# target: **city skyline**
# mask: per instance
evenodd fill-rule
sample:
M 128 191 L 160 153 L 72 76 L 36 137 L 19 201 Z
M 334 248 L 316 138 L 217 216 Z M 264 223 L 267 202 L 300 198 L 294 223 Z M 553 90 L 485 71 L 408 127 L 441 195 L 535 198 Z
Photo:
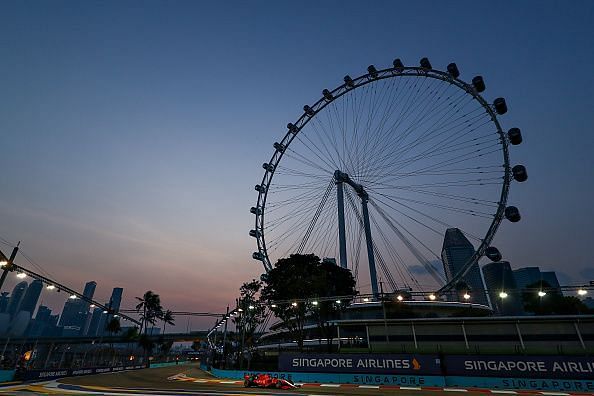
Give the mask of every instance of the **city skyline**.
M 594 278 L 594 260 L 587 244 L 593 240 L 594 187 L 591 176 L 594 120 L 591 113 L 594 78 L 587 74 L 558 73 L 565 68 L 593 68 L 592 3 L 578 2 L 572 9 L 549 1 L 536 7 L 525 4 L 507 4 L 506 10 L 470 2 L 460 3 L 455 11 L 443 5 L 421 25 L 410 22 L 423 13 L 423 6 L 383 4 L 356 13 L 337 1 L 315 6 L 316 15 L 306 15 L 299 27 L 286 23 L 285 15 L 294 15 L 303 5 L 253 4 L 213 9 L 206 5 L 183 4 L 176 10 L 128 5 L 54 5 L 3 4 L 0 19 L 3 59 L 0 71 L 9 78 L 0 99 L 5 145 L 9 148 L 0 160 L 4 171 L 0 180 L 6 191 L 0 199 L 1 236 L 13 244 L 22 240 L 22 250 L 52 276 L 75 289 L 89 278 L 97 281 L 97 300 L 108 301 L 113 287 L 125 287 L 122 308 L 132 308 L 134 298 L 151 289 L 160 295 L 166 308 L 220 312 L 233 303 L 242 282 L 259 277 L 262 264 L 249 258 L 256 244 L 247 234 L 254 220 L 248 209 L 254 205 L 253 187 L 261 177 L 261 165 L 272 153 L 272 146 L 304 105 L 320 95 L 322 88 L 338 85 L 345 74 L 361 75 L 369 64 L 388 67 L 396 56 L 413 65 L 426 55 L 440 68 L 455 60 L 466 80 L 479 73 L 485 77 L 489 98 L 505 96 L 512 111 L 502 119 L 506 128 L 520 126 L 527 144 L 514 149 L 512 161 L 526 165 L 531 178 L 520 188 L 512 188 L 509 202 L 518 206 L 524 219 L 518 224 L 503 224 L 494 241 L 512 268 L 535 266 L 558 271 L 561 283 L 580 283 Z M 482 17 L 472 38 L 458 28 L 476 14 Z M 55 307 L 64 303 L 63 297 L 42 291 L 40 299 Z M 10 290 L 19 282 L 11 274 L 3 289 Z M 36 269 L 21 255 L 16 262 Z M 360 20 L 376 21 L 362 27 Z M 212 323 L 203 319 L 201 328 Z

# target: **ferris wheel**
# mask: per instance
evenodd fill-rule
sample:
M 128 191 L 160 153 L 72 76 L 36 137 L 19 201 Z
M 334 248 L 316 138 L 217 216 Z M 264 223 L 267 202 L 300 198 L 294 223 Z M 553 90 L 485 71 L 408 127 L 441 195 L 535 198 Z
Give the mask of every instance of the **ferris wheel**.
M 255 216 L 255 226 L 249 234 L 256 239 L 258 250 L 251 255 L 269 271 L 278 259 L 296 253 L 311 253 L 351 270 L 357 280 L 359 289 L 377 294 L 379 279 L 392 289 L 448 291 L 485 255 L 496 262 L 502 255 L 490 244 L 502 220 L 520 221 L 520 213 L 516 207 L 506 205 L 511 181 L 524 182 L 528 177 L 523 165 L 510 166 L 509 146 L 522 143 L 522 135 L 517 127 L 504 132 L 497 116 L 507 113 L 507 105 L 502 97 L 489 102 L 482 97 L 486 83 L 480 75 L 472 78 L 471 83 L 464 82 L 455 63 L 448 64 L 446 71 L 435 70 L 427 58 L 422 58 L 419 66 L 407 67 L 397 58 L 392 67 L 379 70 L 372 65 L 367 68 L 367 73 L 355 78 L 344 76 L 344 83 L 332 90 L 324 89 L 321 98 L 311 105 L 306 105 L 297 120 L 287 125 L 287 133 L 273 145 L 274 151 L 269 161 L 263 164 L 264 176 L 255 189 L 258 194 L 256 205 L 250 209 Z M 447 279 L 440 270 L 442 245 L 446 229 L 458 228 L 475 248 L 473 256 L 458 271 Z

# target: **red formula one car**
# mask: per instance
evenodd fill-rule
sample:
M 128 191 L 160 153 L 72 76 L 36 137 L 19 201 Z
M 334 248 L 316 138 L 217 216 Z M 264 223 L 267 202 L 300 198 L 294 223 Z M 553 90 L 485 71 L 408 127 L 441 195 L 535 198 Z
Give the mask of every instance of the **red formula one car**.
M 281 389 L 291 389 L 301 387 L 296 385 L 291 381 L 287 379 L 281 378 L 275 378 L 268 374 L 257 374 L 253 375 L 244 375 L 244 386 L 247 387 L 272 388 Z

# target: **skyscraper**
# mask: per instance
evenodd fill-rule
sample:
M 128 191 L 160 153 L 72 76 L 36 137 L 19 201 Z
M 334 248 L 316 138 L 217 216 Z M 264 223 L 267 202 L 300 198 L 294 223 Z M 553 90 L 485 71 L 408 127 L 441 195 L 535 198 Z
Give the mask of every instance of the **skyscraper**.
M 123 288 L 122 288 L 117 287 L 113 289 L 109 304 L 109 307 L 115 312 L 119 311 L 121 303 L 123 292 Z
M 500 315 L 519 315 L 523 312 L 522 307 L 522 296 L 518 291 L 510 264 L 506 261 L 495 262 L 490 263 L 482 267 L 485 283 L 489 296 L 493 310 Z M 500 295 L 501 292 L 506 292 L 508 297 L 502 298 Z
M 521 290 L 526 289 L 530 285 L 540 281 L 541 279 L 541 275 L 539 267 L 523 267 L 525 268 L 520 268 L 513 271 L 514 276 L 518 289 Z
M 2 292 L 0 296 L 0 313 L 5 313 L 7 310 L 9 302 L 9 292 Z
M 43 281 L 36 279 L 30 283 L 23 298 L 20 306 L 19 311 L 28 311 L 32 315 L 36 308 L 43 286 Z
M 78 328 L 79 333 L 84 333 L 87 320 L 87 316 L 89 312 L 90 303 L 84 299 L 75 298 L 77 299 L 68 299 L 65 304 L 60 318 L 59 325 L 64 327 L 68 327 L 68 334 L 73 334 L 76 330 L 73 328 Z M 83 295 L 86 299 L 92 299 L 96 286 L 96 281 L 90 281 L 85 284 Z
M 560 289 L 560 284 L 556 275 L 555 271 L 541 271 L 539 267 L 525 267 L 513 271 L 516 282 L 518 289 L 522 290 L 527 288 L 531 285 L 542 282 L 546 282 L 551 288 L 556 289 L 558 293 L 562 294 L 562 291 Z
M 7 309 L 7 313 L 12 317 L 14 317 L 18 311 L 22 300 L 26 292 L 28 286 L 27 282 L 23 281 L 14 286 L 9 302 Z
M 451 228 L 446 230 L 441 254 L 447 281 L 450 281 L 462 268 L 470 259 L 475 251 L 474 247 L 459 228 Z M 481 304 L 488 305 L 488 302 L 478 263 L 474 263 L 470 269 L 461 280 L 469 286 L 471 290 L 472 302 Z
M 101 320 L 103 309 L 101 308 L 94 308 L 89 325 L 86 335 L 90 336 L 94 336 L 99 335 L 99 331 L 98 331 Z

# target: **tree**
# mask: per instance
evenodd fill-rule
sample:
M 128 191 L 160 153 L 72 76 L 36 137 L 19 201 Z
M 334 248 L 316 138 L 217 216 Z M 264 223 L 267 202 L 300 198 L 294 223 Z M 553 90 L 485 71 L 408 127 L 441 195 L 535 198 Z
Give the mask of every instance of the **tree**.
M 175 321 L 173 313 L 171 310 L 165 310 L 160 317 L 161 321 L 163 321 L 163 334 L 165 334 L 165 328 L 167 324 L 171 325 L 175 325 Z
M 553 288 L 545 281 L 539 281 L 532 284 L 528 285 L 522 295 L 525 312 L 531 312 L 537 315 L 558 315 L 581 314 L 593 313 L 594 311 L 586 306 L 580 299 L 572 296 L 562 296 L 559 290 Z M 547 293 L 542 297 L 538 295 L 537 291 L 543 291 Z
M 355 286 L 356 282 L 349 270 L 338 266 L 332 262 L 322 261 L 319 265 L 319 271 L 311 278 L 311 285 L 318 297 L 349 296 L 356 294 Z M 335 300 L 323 300 L 318 302 L 317 306 L 311 305 L 310 310 L 317 323 L 320 333 L 327 341 L 328 352 L 331 352 L 332 342 L 334 335 L 334 326 L 327 322 L 331 319 L 337 317 L 339 312 L 343 311 L 351 303 L 350 299 L 341 298 L 339 303 Z
M 275 315 L 283 321 L 283 325 L 289 332 L 293 339 L 297 340 L 299 350 L 303 351 L 304 327 L 306 317 L 310 315 L 316 318 L 320 331 L 329 335 L 331 330 L 327 325 L 327 320 L 341 310 L 345 309 L 350 303 L 349 299 L 345 299 L 338 303 L 331 301 L 319 302 L 317 306 L 302 302 L 287 306 L 282 304 L 272 307 L 272 302 L 281 301 L 302 300 L 306 299 L 313 300 L 325 297 L 336 296 L 351 296 L 355 294 L 355 282 L 350 271 L 337 266 L 333 263 L 320 261 L 319 257 L 312 254 L 294 254 L 287 258 L 279 259 L 272 270 L 268 272 L 264 278 L 265 286 L 262 290 L 261 297 L 270 304 L 271 309 Z
M 138 342 L 139 346 L 143 349 L 145 358 L 145 362 L 147 361 L 147 357 L 151 352 L 153 349 L 155 344 L 154 343 L 148 335 L 144 334 L 143 334 L 139 336 Z
M 254 340 L 254 334 L 257 328 L 265 320 L 265 307 L 260 301 L 258 294 L 262 287 L 262 282 L 254 279 L 250 282 L 245 282 L 240 289 L 240 297 L 238 300 L 238 307 L 241 311 L 240 315 L 233 318 L 233 322 L 238 326 L 241 332 L 241 349 L 240 353 L 242 357 L 240 363 L 243 364 L 243 352 L 245 345 L 249 349 L 253 346 Z M 227 354 L 225 349 L 224 355 Z M 224 347 L 226 349 L 226 344 Z
M 106 330 L 112 335 L 119 333 L 121 330 L 121 326 L 120 322 L 118 318 L 113 318 L 107 323 L 106 328 Z
M 107 324 L 106 327 L 106 331 L 108 331 L 110 335 L 114 336 L 113 335 L 118 333 L 121 331 L 121 327 L 120 322 L 118 318 L 113 317 Z M 113 354 L 112 363 L 113 366 L 113 361 L 115 358 L 115 351 L 113 347 L 113 340 L 111 340 L 110 343 L 110 348 Z
M 147 328 L 149 323 L 153 325 L 156 323 L 156 319 L 160 317 L 163 309 L 161 305 L 159 295 L 149 290 L 150 291 L 145 292 L 142 298 L 140 297 L 135 297 L 139 302 L 136 307 L 136 311 L 140 313 L 141 325 L 140 333 L 146 334 Z

